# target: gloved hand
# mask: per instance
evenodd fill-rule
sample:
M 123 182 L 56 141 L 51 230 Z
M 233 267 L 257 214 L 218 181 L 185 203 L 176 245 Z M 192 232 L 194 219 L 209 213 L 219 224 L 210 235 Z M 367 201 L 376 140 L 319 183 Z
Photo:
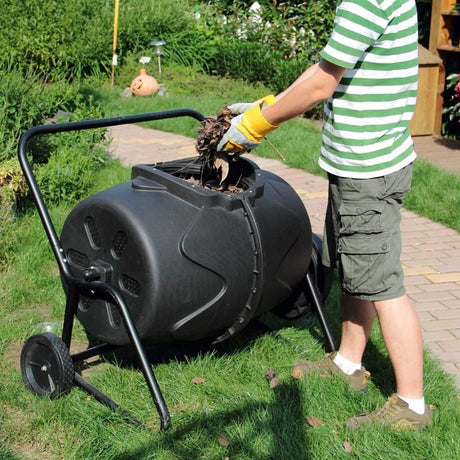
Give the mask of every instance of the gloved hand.
M 246 103 L 248 102 L 235 103 L 228 106 L 231 112 L 236 115 L 241 114 L 245 112 L 254 106 L 258 104 L 262 104 L 262 109 L 267 106 L 272 105 L 275 101 L 274 95 L 270 95 L 258 100 L 254 102 Z
M 218 145 L 217 151 L 223 151 L 230 154 L 240 153 L 257 147 L 263 139 L 265 135 L 277 128 L 279 126 L 270 124 L 264 117 L 261 112 L 263 104 L 271 105 L 275 103 L 274 95 L 270 95 L 253 104 L 250 108 L 232 119 L 230 128 L 224 135 Z
M 248 103 L 244 102 L 240 103 L 235 103 L 228 106 L 227 106 L 233 114 L 237 115 L 245 112 L 257 104 L 261 102 L 259 101 L 255 101 L 257 102 L 252 102 Z

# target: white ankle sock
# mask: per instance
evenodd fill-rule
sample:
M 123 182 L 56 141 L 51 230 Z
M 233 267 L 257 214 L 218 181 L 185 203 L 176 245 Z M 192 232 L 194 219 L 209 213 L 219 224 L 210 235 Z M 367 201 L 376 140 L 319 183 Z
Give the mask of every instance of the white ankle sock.
M 361 363 L 354 363 L 345 358 L 338 352 L 337 352 L 333 360 L 333 361 L 345 374 L 350 375 L 354 373 L 357 370 L 361 369 Z
M 415 412 L 420 415 L 423 415 L 425 412 L 425 400 L 423 396 L 421 399 L 415 399 L 403 397 L 401 395 L 397 394 L 398 397 L 404 401 L 409 405 L 409 409 Z

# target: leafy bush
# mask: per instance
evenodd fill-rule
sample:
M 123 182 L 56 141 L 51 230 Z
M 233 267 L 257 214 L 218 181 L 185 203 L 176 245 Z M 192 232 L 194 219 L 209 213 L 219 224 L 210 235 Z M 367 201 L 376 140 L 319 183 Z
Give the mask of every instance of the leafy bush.
M 209 67 L 216 71 L 219 75 L 226 75 L 233 78 L 242 79 L 252 83 L 260 82 L 268 86 L 275 92 L 279 92 L 285 89 L 304 69 L 303 64 L 297 60 L 289 60 L 284 58 L 281 52 L 272 50 L 268 45 L 251 42 L 243 41 L 233 38 L 234 39 L 221 40 L 214 45 L 214 53 L 209 62 Z
M 249 1 L 230 2 L 219 0 L 207 1 L 208 8 L 198 9 L 201 21 L 214 31 L 219 30 L 221 35 L 226 39 L 235 37 L 248 42 L 265 44 L 272 50 L 280 52 L 284 59 L 296 59 L 302 62 L 304 67 L 318 60 L 319 52 L 324 46 L 332 30 L 337 0 L 326 0 L 322 2 L 274 2 L 266 0 L 257 3 L 261 6 L 255 9 L 255 2 Z
M 3 219 L 5 212 L 15 210 L 19 200 L 27 196 L 28 190 L 25 178 L 19 166 L 18 162 L 14 159 L 10 159 L 0 164 L 0 208 L 2 209 L 1 216 Z
M 444 99 L 443 118 L 442 129 L 443 135 L 449 138 L 460 140 L 460 74 L 451 74 L 446 79 L 446 89 L 444 93 Z
M 32 157 L 42 159 L 40 163 L 36 160 L 34 165 L 35 173 L 42 194 L 46 201 L 55 203 L 63 201 L 75 202 L 86 194 L 92 183 L 92 173 L 106 162 L 107 152 L 105 136 L 105 130 L 99 129 L 87 130 L 46 135 L 31 145 Z M 69 117 L 69 121 L 74 121 L 92 118 L 99 118 L 103 115 L 98 108 L 94 105 L 91 99 L 85 101 L 80 94 L 75 101 L 76 107 Z
M 90 69 L 104 67 L 109 69 L 112 37 L 112 18 L 113 14 L 109 14 L 109 3 L 104 0 L 63 0 L 51 2 L 47 0 L 5 0 L 7 4 L 0 9 L 0 60 L 7 61 L 12 60 L 15 65 L 23 68 L 32 67 L 35 73 L 49 80 L 55 81 L 61 77 L 75 78 L 90 72 Z
M 243 79 L 252 82 L 261 82 L 267 85 L 275 92 L 282 91 L 290 84 L 308 67 L 319 59 L 319 53 L 326 43 L 332 30 L 337 0 L 329 0 L 322 2 L 281 2 L 261 1 L 259 9 L 251 9 L 255 2 L 249 1 L 230 2 L 219 0 L 210 0 L 204 5 L 196 1 L 195 9 L 199 15 L 199 22 L 208 35 L 213 37 L 209 42 L 214 52 L 208 63 L 208 71 Z M 315 109 L 312 114 L 318 115 L 321 109 Z
M 59 99 L 54 88 L 52 92 L 42 85 L 40 79 L 29 70 L 24 73 L 7 65 L 5 68 L 0 68 L 0 161 L 12 158 L 16 153 L 17 144 L 20 134 L 27 129 L 37 124 L 41 123 L 55 112 L 57 106 L 61 105 L 62 100 L 55 100 Z
M 102 113 L 91 99 L 86 99 L 81 95 L 79 86 L 62 82 L 45 86 L 42 81 L 29 70 L 24 73 L 11 65 L 0 67 L 0 203 L 3 207 L 12 208 L 26 195 L 27 191 L 19 165 L 16 158 L 19 139 L 21 134 L 31 127 L 43 124 L 59 111 L 69 114 L 70 119 L 82 119 L 100 117 Z M 52 136 L 41 136 L 32 140 L 29 153 L 35 172 L 45 185 L 45 196 L 55 201 L 80 196 L 87 189 L 86 176 L 101 162 L 102 154 L 99 147 L 94 147 L 101 143 L 101 132 L 71 133 Z M 73 191 L 69 191 L 71 182 L 73 182 Z M 61 160 L 61 165 L 55 162 Z
M 330 32 L 337 0 L 327 0 L 323 2 L 283 2 L 261 1 L 262 9 L 257 12 L 250 11 L 251 2 L 197 1 L 183 2 L 179 0 L 125 0 L 120 3 L 117 51 L 120 66 L 133 56 L 154 56 L 154 50 L 150 45 L 150 41 L 161 39 L 167 42 L 163 50 L 167 62 L 193 66 L 207 72 L 234 76 L 252 81 L 268 82 L 278 90 L 296 79 L 300 71 L 316 60 Z M 107 75 L 111 66 L 113 40 L 114 2 L 105 0 L 62 0 L 56 3 L 45 0 L 4 0 L 8 3 L 0 12 L 0 62 L 11 62 L 15 68 L 30 69 L 46 81 L 75 80 L 88 75 Z
M 202 37 L 195 34 L 196 24 L 189 2 L 183 2 L 179 0 L 130 0 L 120 2 L 120 17 L 118 38 L 121 55 L 144 51 L 153 53 L 154 49 L 149 44 L 154 40 L 164 39 L 168 44 L 164 48 L 164 54 L 175 62 L 181 63 L 181 59 L 184 52 L 190 58 L 197 53 L 193 50 L 191 54 L 185 50 L 195 45 L 200 50 Z
M 49 81 L 56 81 L 62 79 L 73 80 L 82 77 L 102 73 L 108 74 L 111 67 L 114 25 L 114 2 L 106 0 L 63 0 L 50 2 L 49 0 L 5 0 L 6 4 L 0 11 L 0 61 L 9 62 L 24 69 L 32 67 L 34 73 Z M 192 46 L 198 48 L 185 53 L 188 59 L 203 56 L 203 38 L 196 34 L 197 29 L 189 2 L 183 2 L 179 0 L 125 0 L 120 3 L 117 48 L 121 64 L 125 56 L 147 50 L 153 52 L 149 45 L 152 40 L 163 39 L 169 42 L 165 54 L 173 60 L 184 63 L 184 51 Z
M 59 110 L 70 113 L 74 112 L 79 113 L 84 106 L 89 116 L 93 110 L 95 114 L 100 114 L 97 108 L 91 108 L 92 101 L 83 101 L 79 84 L 70 85 L 63 81 L 53 84 L 46 84 L 29 69 L 24 73 L 10 65 L 2 67 L 0 63 L 0 162 L 7 160 L 16 156 L 19 138 L 22 133 L 33 126 L 45 123 L 46 120 L 54 116 Z M 42 161 L 42 153 L 35 151 L 33 156 L 35 161 Z

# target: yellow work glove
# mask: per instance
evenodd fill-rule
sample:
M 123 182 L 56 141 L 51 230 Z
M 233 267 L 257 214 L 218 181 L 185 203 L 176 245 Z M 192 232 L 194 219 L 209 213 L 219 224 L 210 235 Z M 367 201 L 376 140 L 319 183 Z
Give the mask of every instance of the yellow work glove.
M 251 108 L 256 105 L 261 105 L 261 109 L 262 109 L 275 103 L 277 101 L 273 95 L 270 95 L 265 97 L 254 102 L 249 103 L 245 102 L 235 103 L 227 106 L 231 111 L 233 115 L 237 115 L 241 114 L 245 112 Z
M 264 104 L 270 106 L 276 102 L 274 95 L 269 95 L 259 101 L 243 113 L 233 118 L 229 129 L 224 135 L 218 145 L 217 151 L 222 151 L 231 154 L 239 153 L 250 150 L 257 147 L 266 135 L 278 127 L 278 125 L 271 125 L 264 117 L 261 111 Z

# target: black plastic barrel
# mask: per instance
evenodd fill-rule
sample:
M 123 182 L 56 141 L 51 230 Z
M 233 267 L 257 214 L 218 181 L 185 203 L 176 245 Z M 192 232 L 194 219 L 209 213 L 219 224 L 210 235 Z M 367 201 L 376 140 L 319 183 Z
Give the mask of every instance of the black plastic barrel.
M 241 330 L 250 320 L 274 308 L 290 298 L 303 282 L 310 263 L 312 248 L 312 232 L 307 212 L 298 195 L 284 180 L 269 172 L 261 170 L 252 162 L 243 158 L 233 165 L 227 181 L 240 184 L 238 193 L 224 193 L 195 185 L 207 172 L 197 158 L 152 165 L 138 165 L 133 168 L 131 180 L 91 196 L 77 205 L 66 219 L 61 236 L 61 243 L 73 275 L 80 277 L 89 269 L 100 274 L 100 281 L 109 283 L 120 291 L 125 299 L 141 339 L 147 343 L 162 343 L 170 341 L 186 341 L 209 338 L 221 341 Z M 79 301 L 77 316 L 90 337 L 116 346 L 130 343 L 117 307 L 104 300 L 82 296 Z

